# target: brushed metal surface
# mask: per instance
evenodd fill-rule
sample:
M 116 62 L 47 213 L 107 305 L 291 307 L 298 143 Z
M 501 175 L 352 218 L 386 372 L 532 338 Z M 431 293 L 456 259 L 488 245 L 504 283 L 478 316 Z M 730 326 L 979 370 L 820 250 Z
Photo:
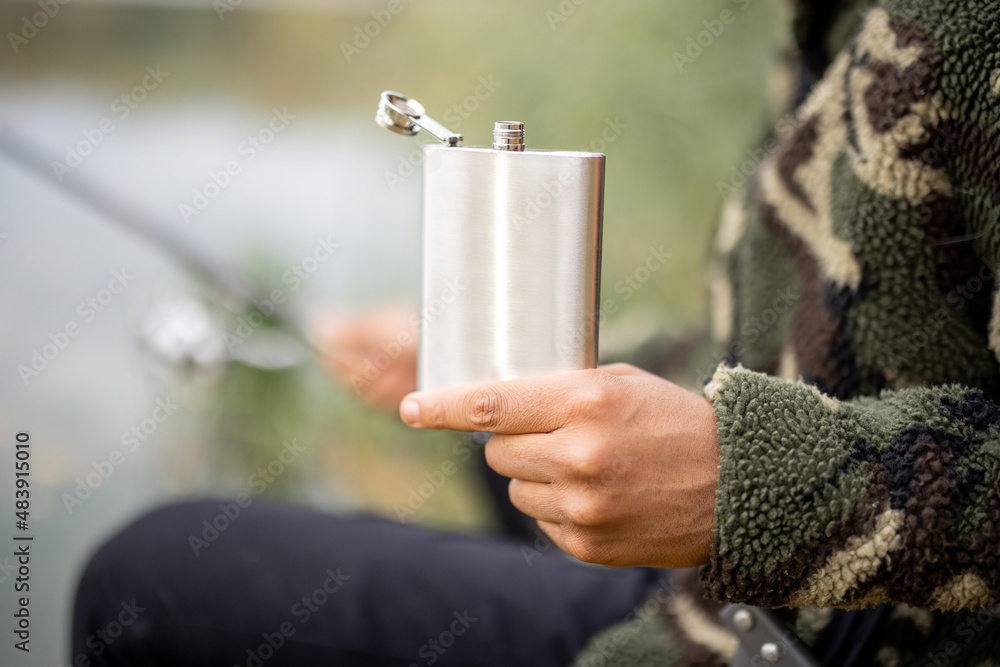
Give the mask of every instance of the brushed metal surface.
M 424 145 L 422 220 L 422 273 L 418 376 L 419 388 L 427 389 L 517 378 L 595 367 L 597 362 L 599 296 L 605 155 L 598 153 L 563 151 L 502 151 L 476 147 L 461 148 Z

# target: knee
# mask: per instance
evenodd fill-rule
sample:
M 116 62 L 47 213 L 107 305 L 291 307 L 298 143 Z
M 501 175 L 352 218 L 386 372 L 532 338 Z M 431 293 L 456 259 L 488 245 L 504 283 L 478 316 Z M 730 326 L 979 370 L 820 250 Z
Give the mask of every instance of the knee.
M 161 543 L 169 531 L 163 529 L 175 523 L 178 514 L 190 505 L 173 505 L 147 513 L 105 542 L 94 554 L 82 572 L 77 588 L 72 621 L 73 664 L 103 665 L 108 664 L 127 664 L 126 655 L 135 658 L 138 645 L 149 644 L 151 629 L 160 625 L 157 620 L 165 611 L 152 576 L 157 566 L 157 555 L 168 557 Z M 90 661 L 76 662 L 82 654 Z
M 118 574 L 124 570 L 124 559 L 128 559 L 128 550 L 122 547 L 123 541 L 127 541 L 127 533 L 134 528 L 130 527 L 107 541 L 91 558 L 79 579 L 73 613 L 73 664 L 105 665 L 115 663 L 114 656 L 122 646 L 123 637 L 143 611 L 134 598 L 125 600 L 127 596 L 122 589 L 127 585 Z M 87 660 L 76 661 L 83 655 Z

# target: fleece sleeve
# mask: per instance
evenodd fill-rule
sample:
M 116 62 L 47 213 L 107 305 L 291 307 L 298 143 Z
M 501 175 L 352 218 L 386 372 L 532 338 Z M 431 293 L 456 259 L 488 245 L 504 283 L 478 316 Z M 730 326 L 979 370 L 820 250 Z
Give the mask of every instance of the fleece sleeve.
M 1000 599 L 1000 408 L 979 390 L 956 385 L 886 391 L 880 397 L 841 402 L 820 393 L 816 388 L 742 369 L 720 366 L 705 391 L 714 406 L 721 453 L 712 562 L 701 573 L 707 593 L 715 599 L 767 606 L 859 608 L 879 603 L 903 603 L 940 610 L 983 607 Z

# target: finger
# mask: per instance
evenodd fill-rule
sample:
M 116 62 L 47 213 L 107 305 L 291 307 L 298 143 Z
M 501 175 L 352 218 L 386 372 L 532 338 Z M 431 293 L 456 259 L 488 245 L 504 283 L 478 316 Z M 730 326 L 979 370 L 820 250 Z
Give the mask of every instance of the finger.
M 415 377 L 401 369 L 389 368 L 367 388 L 367 397 L 370 402 L 386 408 L 390 411 L 396 406 L 403 395 L 412 391 L 416 384 Z M 363 377 L 359 374 L 355 378 Z
M 346 384 L 351 377 L 360 376 L 363 371 L 363 364 L 354 357 L 351 357 L 340 354 L 336 355 L 329 352 L 325 352 L 321 355 L 320 360 L 324 367 L 335 375 L 338 380 Z
M 499 474 L 509 478 L 542 483 L 549 483 L 554 479 L 555 465 L 551 458 L 554 447 L 553 436 L 549 434 L 523 434 L 521 435 L 495 435 L 486 443 L 485 454 L 487 464 Z
M 594 371 L 577 371 L 573 372 L 485 384 L 464 386 L 409 394 L 400 404 L 400 414 L 404 422 L 414 427 L 466 431 L 482 431 L 494 433 L 542 433 L 549 432 L 563 425 L 568 417 L 567 399 L 580 382 L 592 380 Z
M 308 330 L 310 337 L 319 347 L 329 348 L 339 345 L 354 325 L 354 321 L 347 313 L 339 311 L 333 311 L 314 316 L 309 320 Z
M 541 531 L 552 540 L 553 543 L 562 550 L 567 553 L 565 546 L 565 531 L 561 524 L 557 522 L 553 522 L 542 520 L 536 520 L 536 524 Z
M 641 377 L 645 376 L 659 379 L 659 377 L 642 369 L 636 367 L 630 364 L 619 362 L 600 366 L 599 369 L 610 374 L 618 376 L 636 376 Z
M 511 503 L 524 514 L 541 521 L 557 522 L 560 518 L 553 487 L 549 484 L 512 479 L 508 488 L 508 493 Z

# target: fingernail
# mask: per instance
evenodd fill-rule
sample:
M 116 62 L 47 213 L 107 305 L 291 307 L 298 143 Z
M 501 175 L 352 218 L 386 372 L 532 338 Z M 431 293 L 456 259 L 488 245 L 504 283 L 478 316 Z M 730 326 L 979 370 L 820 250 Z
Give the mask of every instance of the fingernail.
M 402 402 L 400 409 L 400 415 L 405 422 L 410 425 L 418 425 L 420 416 L 420 408 L 418 403 L 411 399 L 407 399 Z

